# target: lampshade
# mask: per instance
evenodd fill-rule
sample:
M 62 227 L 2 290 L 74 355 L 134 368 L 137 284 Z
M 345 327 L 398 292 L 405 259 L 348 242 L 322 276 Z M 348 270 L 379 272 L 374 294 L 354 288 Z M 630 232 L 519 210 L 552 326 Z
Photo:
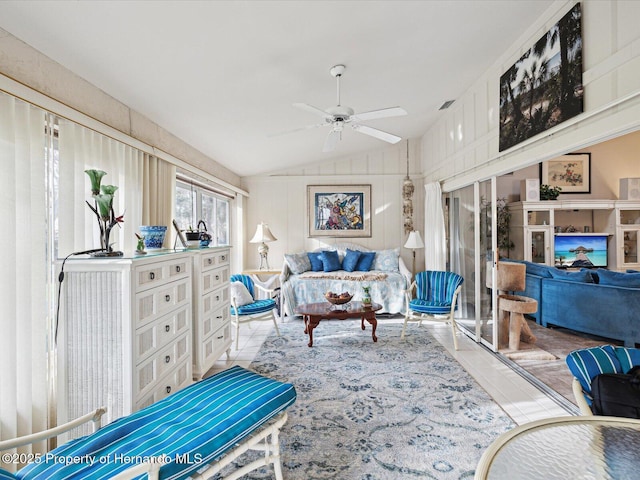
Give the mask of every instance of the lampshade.
M 257 227 L 256 231 L 253 237 L 250 241 L 250 243 L 265 243 L 275 241 L 277 240 L 270 230 L 267 224 L 261 222 Z
M 407 241 L 404 246 L 405 248 L 412 249 L 417 249 L 424 248 L 424 244 L 422 240 L 419 232 L 414 230 L 410 232 Z

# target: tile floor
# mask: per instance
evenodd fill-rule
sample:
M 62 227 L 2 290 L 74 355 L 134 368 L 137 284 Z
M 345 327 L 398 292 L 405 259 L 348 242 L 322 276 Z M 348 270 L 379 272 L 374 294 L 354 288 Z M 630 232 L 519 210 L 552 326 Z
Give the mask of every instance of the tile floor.
M 459 350 L 455 352 L 450 332 L 450 326 L 438 323 L 429 324 L 425 322 L 421 328 L 428 328 L 433 335 L 463 366 L 518 425 L 544 418 L 559 416 L 569 416 L 568 412 L 502 362 L 491 353 L 464 334 L 459 333 Z M 271 322 L 253 322 L 249 325 L 242 325 L 240 329 L 239 350 L 235 350 L 235 332 L 229 360 L 224 355 L 207 374 L 209 374 L 237 365 L 248 367 L 259 350 L 264 340 L 274 328 Z M 402 322 L 401 318 L 380 318 L 378 332 L 383 329 L 385 323 Z M 302 320 L 285 317 L 284 322 L 299 322 L 302 328 Z

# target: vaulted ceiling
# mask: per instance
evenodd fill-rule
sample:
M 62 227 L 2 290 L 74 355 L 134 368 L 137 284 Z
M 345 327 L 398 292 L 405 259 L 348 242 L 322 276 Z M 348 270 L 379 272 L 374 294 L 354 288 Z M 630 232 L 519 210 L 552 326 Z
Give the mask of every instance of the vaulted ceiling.
M 367 121 L 366 125 L 407 138 L 420 138 L 441 114 L 438 110 L 444 101 L 458 99 L 554 1 L 550 0 L 308 1 L 0 1 L 0 27 L 26 42 L 241 176 L 261 174 L 384 147 L 383 141 L 346 128 L 333 153 L 321 152 L 329 128 L 313 128 L 281 133 L 322 122 L 322 118 L 292 105 L 300 101 L 323 109 L 336 105 L 336 82 L 329 72 L 336 63 L 347 67 L 341 79 L 341 103 L 361 112 L 401 105 L 408 115 Z

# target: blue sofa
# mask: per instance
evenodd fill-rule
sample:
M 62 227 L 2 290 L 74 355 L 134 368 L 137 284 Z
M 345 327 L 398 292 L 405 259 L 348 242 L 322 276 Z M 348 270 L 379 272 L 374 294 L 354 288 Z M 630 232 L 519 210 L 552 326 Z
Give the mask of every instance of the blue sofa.
M 516 262 L 526 264 L 526 287 L 524 291 L 514 293 L 536 299 L 538 303 L 538 311 L 531 315 L 537 323 L 545 327 L 552 325 L 624 342 L 625 347 L 633 347 L 640 342 L 640 272 L 622 273 L 602 269 L 592 270 L 569 271 L 523 261 Z

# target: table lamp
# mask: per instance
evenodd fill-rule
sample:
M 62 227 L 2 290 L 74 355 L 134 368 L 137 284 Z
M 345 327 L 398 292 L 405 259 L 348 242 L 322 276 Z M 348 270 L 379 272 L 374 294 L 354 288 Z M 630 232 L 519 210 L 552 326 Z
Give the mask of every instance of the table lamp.
M 413 256 L 412 273 L 412 278 L 414 277 L 415 273 L 416 249 L 424 248 L 424 244 L 419 232 L 414 230 L 410 232 L 407 240 L 404 246 L 405 248 L 412 249 Z
M 260 256 L 260 264 L 259 269 L 261 270 L 265 269 L 270 270 L 268 262 L 268 252 L 269 248 L 266 243 L 277 240 L 270 230 L 267 224 L 261 222 L 257 227 L 256 231 L 253 237 L 250 241 L 250 243 L 260 243 L 258 248 L 258 252 Z

